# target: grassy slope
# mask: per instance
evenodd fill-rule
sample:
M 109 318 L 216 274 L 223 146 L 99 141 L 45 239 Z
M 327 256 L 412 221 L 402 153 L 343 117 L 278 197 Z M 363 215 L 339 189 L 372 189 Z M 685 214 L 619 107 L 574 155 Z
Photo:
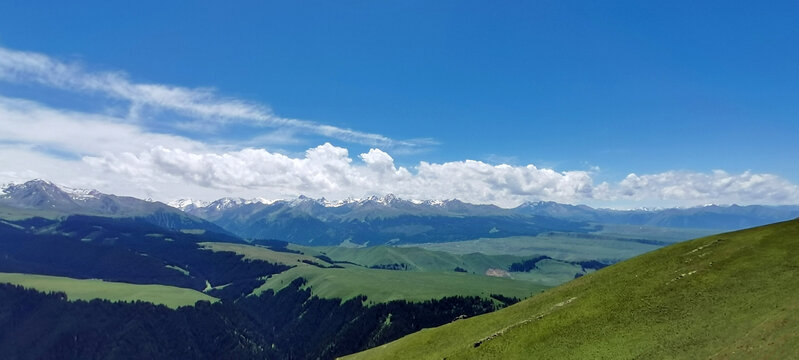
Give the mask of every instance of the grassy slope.
M 11 220 L 13 221 L 18 220 L 26 219 L 34 217 L 40 217 L 50 219 L 56 219 L 68 215 L 65 213 L 57 211 L 45 210 L 25 209 L 21 209 L 0 205 L 0 219 Z
M 474 273 L 481 274 L 490 268 L 506 269 L 512 263 L 521 261 L 530 257 L 520 257 L 509 255 L 503 255 L 491 256 L 477 253 L 467 254 L 454 254 L 441 251 L 432 251 L 415 247 L 400 247 L 377 246 L 362 248 L 330 247 L 301 247 L 302 252 L 313 254 L 324 254 L 337 261 L 348 261 L 369 267 L 375 265 L 401 263 L 407 264 L 410 270 L 423 271 L 453 271 L 457 266 Z
M 464 269 L 473 274 L 484 274 L 489 269 L 506 269 L 513 263 L 528 259 L 533 256 L 493 255 L 487 255 L 479 253 L 461 254 L 456 254 L 413 247 L 399 247 L 377 246 L 364 248 L 324 247 L 301 247 L 302 251 L 308 253 L 322 253 L 337 261 L 348 261 L 367 266 L 398 263 L 408 264 L 410 270 L 447 272 L 459 267 Z M 518 272 L 509 273 L 511 278 L 528 281 L 547 286 L 556 286 L 573 279 L 575 274 L 583 269 L 579 266 L 555 260 L 545 260 L 537 264 L 538 268 L 531 271 L 522 273 Z
M 0 283 L 8 283 L 15 284 L 45 292 L 52 292 L 57 291 L 66 293 L 68 298 L 72 300 L 90 300 L 99 298 L 114 301 L 134 301 L 138 300 L 165 305 L 172 308 L 194 305 L 198 300 L 217 301 L 215 298 L 194 290 L 162 285 L 144 285 L 105 281 L 93 279 L 76 279 L 64 277 L 12 273 L 0 273 Z
M 278 290 L 288 285 L 292 280 L 301 277 L 306 279 L 313 293 L 319 297 L 348 299 L 360 294 L 366 295 L 370 302 L 383 302 L 398 300 L 420 301 L 458 295 L 487 297 L 493 293 L 522 298 L 538 293 L 549 287 L 525 281 L 453 272 L 428 272 L 380 270 L 351 266 L 339 269 L 324 269 L 312 266 L 299 266 L 273 276 L 261 288 L 256 289 L 255 293 L 269 289 Z
M 326 265 L 330 265 L 322 260 L 308 255 L 273 251 L 265 247 L 249 245 L 228 243 L 204 242 L 199 244 L 204 248 L 214 251 L 223 251 L 234 252 L 243 255 L 245 259 L 262 260 L 273 263 L 283 264 L 291 266 L 311 266 L 301 262 L 304 260 L 311 261 Z
M 412 334 L 392 343 L 354 355 L 350 359 L 466 359 L 489 358 L 518 359 L 537 358 L 548 359 L 711 358 L 715 359 L 794 358 L 799 354 L 799 243 L 799 219 L 758 228 L 707 237 L 670 246 L 603 269 L 500 311 Z
M 449 252 L 457 254 L 465 254 L 478 252 L 490 255 L 515 254 L 522 256 L 528 256 L 546 255 L 558 259 L 571 261 L 590 260 L 601 260 L 616 261 L 626 259 L 659 248 L 660 246 L 628 241 L 618 239 L 595 239 L 582 237 L 578 234 L 545 234 L 537 236 L 518 236 L 503 238 L 486 238 L 457 242 L 431 243 L 414 245 L 428 250 Z
M 588 234 L 574 233 L 546 233 L 535 236 L 518 236 L 502 238 L 484 238 L 466 241 L 408 245 L 436 251 L 441 251 L 457 254 L 481 253 L 491 255 L 499 255 L 508 254 L 527 257 L 541 255 L 545 255 L 558 259 L 571 261 L 592 260 L 602 260 L 613 262 L 624 260 L 661 247 L 661 245 L 644 242 L 648 240 L 668 244 L 714 234 L 713 230 L 691 229 L 678 229 L 646 226 L 614 225 L 603 224 L 600 231 Z
M 313 256 L 273 251 L 264 247 L 222 243 L 201 243 L 204 247 L 217 251 L 233 251 L 252 259 L 259 259 L 296 266 L 282 273 L 270 277 L 264 285 L 253 292 L 257 294 L 268 289 L 278 290 L 288 285 L 296 278 L 305 278 L 314 295 L 325 298 L 335 298 L 348 299 L 358 295 L 366 295 L 371 302 L 383 302 L 398 300 L 420 301 L 458 295 L 468 296 L 470 295 L 488 297 L 491 293 L 514 297 L 524 298 L 548 288 L 548 286 L 525 281 L 471 274 L 434 270 L 435 266 L 426 266 L 432 271 L 404 271 L 369 269 L 354 265 L 342 264 L 344 268 L 320 268 L 300 261 L 309 260 L 326 266 L 331 265 Z M 408 258 L 411 262 L 418 263 L 414 258 L 430 261 L 429 255 L 418 255 Z M 315 248 L 301 247 L 302 251 L 312 254 L 316 252 Z M 406 249 L 399 252 L 406 253 Z

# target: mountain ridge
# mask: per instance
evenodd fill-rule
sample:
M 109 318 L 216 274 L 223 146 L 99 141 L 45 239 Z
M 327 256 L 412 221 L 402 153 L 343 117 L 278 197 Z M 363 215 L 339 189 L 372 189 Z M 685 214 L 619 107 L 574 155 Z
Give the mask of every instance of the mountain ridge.
M 306 245 L 332 245 L 351 244 L 357 246 L 455 241 L 516 236 L 533 236 L 546 232 L 589 232 L 598 230 L 605 224 L 612 224 L 729 231 L 783 221 L 799 217 L 799 206 L 736 205 L 724 206 L 713 205 L 685 208 L 618 210 L 566 204 L 547 201 L 527 202 L 510 209 L 491 205 L 466 203 L 457 199 L 441 200 L 406 200 L 392 194 L 332 201 L 301 196 L 288 200 L 249 199 L 226 197 L 210 202 L 184 199 L 167 204 L 128 197 L 104 194 L 94 190 L 64 188 L 44 180 L 33 180 L 19 185 L 5 185 L 0 193 L 0 208 L 4 206 L 39 211 L 55 211 L 64 214 L 74 213 L 102 216 L 150 216 L 152 221 L 171 228 L 196 228 L 233 234 L 246 239 L 279 239 Z
M 7 184 L 0 188 L 0 208 L 5 208 L 7 213 L 31 217 L 61 217 L 71 215 L 81 215 L 111 217 L 121 217 L 140 218 L 150 223 L 170 229 L 177 230 L 197 230 L 210 231 L 229 235 L 230 233 L 217 225 L 157 201 L 144 200 L 133 197 L 105 194 L 95 190 L 71 188 L 57 185 L 47 180 L 36 179 L 19 184 Z

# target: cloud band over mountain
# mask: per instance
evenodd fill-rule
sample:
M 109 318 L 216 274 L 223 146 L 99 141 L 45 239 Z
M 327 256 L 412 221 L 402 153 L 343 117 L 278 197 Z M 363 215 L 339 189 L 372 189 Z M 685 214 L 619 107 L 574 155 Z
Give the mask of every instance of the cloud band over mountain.
M 405 198 L 424 199 L 456 199 L 476 203 L 490 203 L 510 207 L 525 201 L 542 200 L 610 206 L 688 206 L 709 203 L 770 204 L 799 204 L 799 186 L 776 174 L 745 172 L 735 174 L 720 170 L 698 172 L 674 170 L 651 174 L 630 174 L 621 180 L 597 182 L 599 170 L 558 170 L 529 164 L 520 166 L 469 160 L 442 162 L 418 161 L 414 166 L 399 166 L 392 156 L 427 143 L 423 140 L 397 140 L 381 135 L 277 116 L 264 106 L 221 96 L 209 89 L 193 89 L 168 85 L 135 83 L 122 73 L 86 71 L 83 67 L 55 60 L 45 55 L 0 48 L 0 80 L 55 89 L 79 94 L 92 93 L 128 102 L 132 112 L 143 107 L 175 112 L 200 124 L 211 123 L 220 126 L 233 122 L 322 135 L 332 142 L 368 145 L 372 149 L 352 157 L 349 147 L 335 146 L 328 141 L 297 154 L 257 146 L 245 147 L 230 143 L 209 142 L 168 129 L 156 131 L 146 125 L 147 119 L 54 107 L 38 101 L 0 96 L 0 182 L 19 182 L 38 177 L 77 187 L 95 187 L 104 192 L 148 197 L 166 201 L 184 197 L 208 199 L 231 195 L 249 197 L 285 198 L 301 194 L 332 199 L 393 193 Z

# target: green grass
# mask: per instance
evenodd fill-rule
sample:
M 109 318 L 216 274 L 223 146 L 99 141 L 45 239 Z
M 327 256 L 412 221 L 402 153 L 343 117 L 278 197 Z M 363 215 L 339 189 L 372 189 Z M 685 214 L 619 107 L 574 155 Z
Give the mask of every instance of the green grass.
M 536 265 L 537 268 L 528 272 L 511 272 L 511 277 L 515 279 L 530 281 L 553 287 L 567 282 L 573 280 L 575 274 L 583 271 L 581 266 L 554 260 L 546 259 L 539 261 Z
M 303 260 L 310 261 L 326 265 L 331 265 L 319 259 L 309 255 L 274 251 L 262 246 L 228 243 L 204 242 L 198 244 L 205 248 L 214 251 L 221 251 L 234 252 L 238 254 L 243 255 L 245 259 L 262 260 L 273 263 L 283 264 L 291 266 L 312 266 L 302 262 Z
M 380 270 L 351 266 L 338 269 L 325 269 L 312 266 L 299 266 L 269 278 L 265 284 L 253 293 L 259 293 L 268 289 L 280 290 L 297 278 L 305 278 L 313 294 L 323 298 L 332 298 L 349 299 L 358 295 L 367 295 L 368 301 L 376 303 L 398 300 L 421 301 L 459 295 L 488 297 L 493 293 L 515 297 L 524 298 L 548 288 L 547 286 L 525 281 L 462 273 Z
M 524 298 L 572 278 L 576 271 L 573 265 L 559 276 L 561 280 L 555 281 L 556 276 L 549 274 L 525 273 L 520 275 L 524 280 L 483 276 L 487 268 L 505 269 L 512 263 L 521 259 L 513 256 L 486 256 L 481 254 L 457 255 L 414 248 L 375 247 L 358 249 L 348 248 L 291 246 L 296 250 L 301 250 L 303 254 L 272 251 L 266 247 L 238 244 L 201 242 L 201 246 L 214 251 L 231 251 L 243 255 L 249 259 L 257 259 L 294 266 L 293 268 L 269 278 L 264 285 L 253 292 L 257 294 L 269 289 L 280 290 L 298 278 L 304 278 L 313 294 L 320 297 L 348 299 L 360 295 L 366 295 L 370 301 L 377 303 L 396 300 L 420 301 L 456 295 L 488 297 L 491 293 L 514 297 Z M 350 261 L 367 267 L 339 263 L 344 268 L 322 268 L 301 262 L 307 260 L 326 266 L 332 265 L 312 255 L 325 254 L 336 261 Z M 403 263 L 413 266 L 411 271 L 368 269 L 369 265 Z M 458 273 L 453 271 L 457 265 L 475 273 Z
M 555 233 L 536 236 L 518 236 L 502 238 L 484 238 L 468 241 L 420 244 L 414 246 L 435 251 L 442 251 L 457 254 L 482 253 L 489 255 L 501 255 L 514 254 L 518 256 L 529 256 L 546 255 L 558 259 L 571 261 L 588 260 L 598 260 L 617 261 L 630 258 L 660 248 L 658 245 L 645 244 L 615 237 L 597 237 L 591 234 L 567 234 Z
M 348 261 L 368 267 L 375 265 L 400 263 L 408 265 L 408 269 L 414 271 L 437 271 L 442 272 L 453 271 L 457 266 L 471 273 L 482 274 L 489 268 L 495 268 L 506 269 L 510 264 L 529 258 L 509 255 L 487 255 L 478 253 L 466 254 L 456 254 L 440 251 L 433 251 L 415 247 L 403 247 L 375 246 L 363 248 L 329 247 L 298 247 L 302 251 L 311 255 L 323 254 L 337 261 Z
M 45 292 L 65 292 L 69 300 L 81 300 L 104 299 L 112 301 L 143 301 L 165 305 L 171 308 L 194 305 L 198 300 L 216 301 L 217 299 L 194 290 L 162 285 L 145 285 L 106 281 L 94 279 L 77 279 L 65 277 L 12 273 L 0 273 L 0 283 L 10 283 Z
M 665 227 L 638 225 L 607 224 L 601 224 L 602 230 L 592 233 L 595 234 L 616 237 L 622 239 L 642 239 L 655 240 L 667 242 L 679 242 L 715 234 L 720 232 L 718 230 L 700 229 L 673 228 Z
M 537 236 L 517 236 L 501 238 L 483 238 L 466 241 L 418 244 L 406 246 L 420 247 L 429 250 L 459 254 L 480 253 L 490 255 L 501 255 L 530 256 L 545 255 L 558 259 L 571 261 L 590 260 L 603 260 L 609 262 L 614 262 L 624 260 L 659 248 L 663 245 L 641 243 L 635 240 L 651 240 L 669 244 L 713 234 L 713 230 L 691 229 L 683 229 L 643 226 L 602 224 L 602 230 L 588 234 L 578 233 L 544 233 Z
M 453 271 L 457 266 L 474 274 L 485 274 L 488 269 L 507 269 L 513 263 L 528 259 L 534 256 L 494 255 L 488 255 L 480 253 L 457 254 L 414 247 L 399 247 L 378 246 L 365 248 L 319 247 L 297 247 L 307 253 L 322 253 L 337 261 L 348 261 L 368 267 L 374 265 L 400 263 L 408 264 L 411 271 L 433 271 L 444 272 Z M 514 272 L 508 273 L 512 279 L 528 281 L 551 287 L 559 285 L 573 279 L 575 274 L 582 271 L 582 267 L 554 259 L 541 261 L 537 264 L 538 268 L 528 272 Z
M 57 219 L 63 217 L 68 214 L 62 212 L 49 210 L 21 209 L 0 205 L 0 219 L 10 220 L 13 221 L 26 219 L 34 217 L 40 217 L 50 219 Z
M 669 246 L 611 266 L 580 278 L 503 310 L 412 334 L 394 342 L 354 355 L 348 359 L 641 359 L 796 359 L 799 351 L 799 219 L 758 228 L 711 236 Z

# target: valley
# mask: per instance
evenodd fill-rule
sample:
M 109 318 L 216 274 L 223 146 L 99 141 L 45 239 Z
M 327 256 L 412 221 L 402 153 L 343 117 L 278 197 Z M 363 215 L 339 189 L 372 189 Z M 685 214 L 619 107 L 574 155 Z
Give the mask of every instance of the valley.
M 309 246 L 316 241 L 291 242 L 280 239 L 242 238 L 241 233 L 265 220 L 259 215 L 256 222 L 219 220 L 240 216 L 250 201 L 228 202 L 228 208 L 218 210 L 215 224 L 206 213 L 184 214 L 179 210 L 133 198 L 120 198 L 83 190 L 78 198 L 52 184 L 39 181 L 6 190 L 0 201 L 3 207 L 0 223 L 0 283 L 7 283 L 0 293 L 9 304 L 23 298 L 66 311 L 62 317 L 29 318 L 30 334 L 55 326 L 61 328 L 41 350 L 57 351 L 59 341 L 73 332 L 83 333 L 101 323 L 76 323 L 70 314 L 99 310 L 110 320 L 133 310 L 140 314 L 142 327 L 157 319 L 171 319 L 170 332 L 185 334 L 189 327 L 217 326 L 219 334 L 196 334 L 180 339 L 169 336 L 163 340 L 171 346 L 152 349 L 163 356 L 184 341 L 199 341 L 198 336 L 212 336 L 240 358 L 333 358 L 373 348 L 355 358 L 391 358 L 392 354 L 414 354 L 407 346 L 433 358 L 448 356 L 487 356 L 461 351 L 464 345 L 447 337 L 473 340 L 493 356 L 519 357 L 512 352 L 493 353 L 494 345 L 544 319 L 561 317 L 561 309 L 591 309 L 601 302 L 608 311 L 619 311 L 612 302 L 594 297 L 593 282 L 603 289 L 637 282 L 618 273 L 606 281 L 609 272 L 636 273 L 653 280 L 667 273 L 679 285 L 711 269 L 658 268 L 625 269 L 643 261 L 650 262 L 679 248 L 705 240 L 682 241 L 695 237 L 711 235 L 703 239 L 738 238 L 767 231 L 753 230 L 717 235 L 718 230 L 634 224 L 597 223 L 538 215 L 522 215 L 503 209 L 456 202 L 429 203 L 404 201 L 395 197 L 350 201 L 347 209 L 308 199 L 281 204 L 278 217 L 300 237 L 306 229 L 301 223 L 320 225 L 329 239 L 348 237 L 325 246 Z M 634 293 L 659 309 L 673 309 L 676 305 L 651 300 L 665 295 Z M 695 254 L 717 266 L 728 260 L 713 257 L 700 246 Z M 196 358 L 199 348 L 209 356 L 217 351 L 193 345 L 180 354 Z M 319 337 L 298 337 L 298 331 L 321 324 Z M 106 356 L 126 346 L 98 347 L 96 355 Z M 24 344 L 31 339 L 5 332 L 5 337 Z M 2 310 L 9 316 L 22 316 L 19 307 Z M 784 210 L 781 216 L 793 216 L 792 209 L 770 209 L 767 214 Z M 144 332 L 142 341 L 153 343 L 154 332 Z M 5 345 L 8 350 L 27 351 L 28 347 Z M 431 344 L 425 334 L 434 334 L 440 343 Z M 669 301 L 686 301 L 682 291 Z M 461 325 L 476 323 L 474 330 L 461 330 Z M 241 329 L 247 329 L 244 338 L 236 338 Z M 106 336 L 124 336 L 108 329 Z M 665 291 L 657 287 L 634 291 Z M 283 324 L 266 333 L 278 320 Z M 439 239 L 438 232 L 446 232 L 450 235 Z M 684 263 L 699 261 L 689 256 Z M 515 349 L 509 344 L 499 348 Z
M 799 360 L 799 24 L 799 1 L 312 1 L 39 1 L 0 1 L 0 360 L 548 360 L 749 359 Z

